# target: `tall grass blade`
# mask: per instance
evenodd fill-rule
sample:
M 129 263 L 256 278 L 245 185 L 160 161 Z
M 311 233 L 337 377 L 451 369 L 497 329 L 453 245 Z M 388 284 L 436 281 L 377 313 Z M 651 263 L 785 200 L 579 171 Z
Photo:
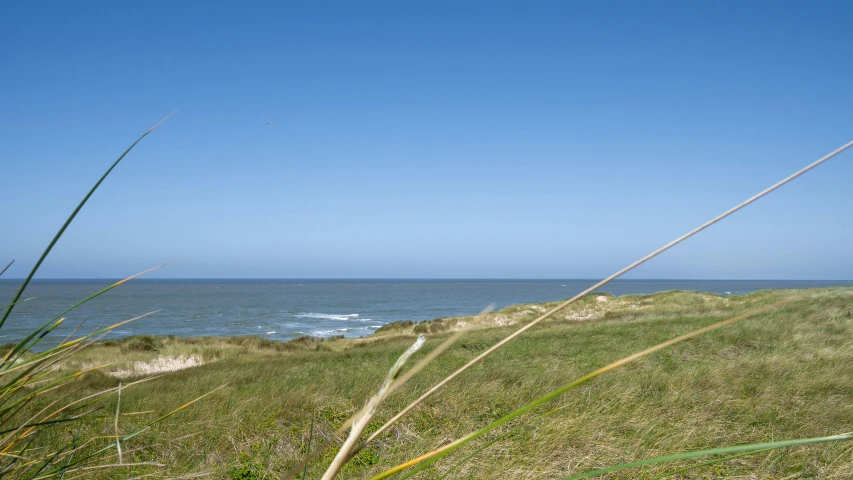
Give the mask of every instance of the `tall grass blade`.
M 95 398 L 108 394 L 116 390 L 116 388 L 110 388 L 73 401 L 47 415 L 43 417 L 42 421 L 48 420 L 64 412 L 72 409 L 75 405 L 84 404 Z M 125 385 L 125 388 L 134 385 L 155 379 L 161 377 L 158 375 L 135 381 Z M 47 407 L 41 412 L 32 418 L 36 418 L 48 409 Z M 14 430 L 19 432 L 23 427 L 19 427 Z M 74 376 L 82 374 L 84 372 L 77 372 Z M 1 446 L 7 440 L 5 440 L 0 443 Z M 85 371 L 90 371 L 95 369 L 88 369 Z M 2 450 L 5 452 L 8 448 Z M 55 401 L 50 404 L 53 405 Z M 7 439 L 12 437 L 8 436 Z
M 374 477 L 373 480 L 384 478 L 434 457 L 441 458 L 471 441 L 529 411 L 565 393 L 586 383 L 600 375 L 677 343 L 693 338 L 697 336 L 723 327 L 744 319 L 764 313 L 803 297 L 799 296 L 791 296 L 777 302 L 747 312 L 676 337 L 636 353 L 598 369 L 566 385 L 530 402 L 510 413 L 492 422 L 478 430 L 456 440 L 446 445 L 414 459 L 396 466 Z
M 35 472 L 29 476 L 36 476 L 49 466 L 56 460 L 61 460 L 61 456 L 67 452 L 71 448 L 73 448 L 73 442 L 56 449 L 54 453 L 46 458 Z M 69 455 L 74 452 L 68 452 Z
M 84 336 L 64 343 L 58 346 L 57 348 L 67 348 L 71 346 L 79 344 L 93 338 L 98 337 L 111 331 L 119 327 L 135 321 L 160 312 L 162 310 L 158 309 L 132 318 L 97 330 Z
M 0 409 L 3 419 L 2 423 L 5 423 L 6 419 L 12 417 L 21 409 L 36 397 L 65 385 L 87 372 L 98 370 L 107 365 L 101 365 L 76 372 L 53 380 L 27 394 L 10 405 Z M 18 438 L 22 438 L 37 427 L 31 427 Z M 33 418 L 36 418 L 46 411 L 53 403 L 40 412 Z M 7 451 L 15 442 L 14 440 L 9 446 L 5 447 L 0 453 Z M 13 434 L 8 437 L 0 441 L 0 445 L 3 445 Z M 15 431 L 16 432 L 24 428 L 26 424 L 18 427 Z M 44 420 L 50 419 L 52 415 L 45 418 Z M 31 419 L 28 423 L 35 421 Z
M 704 466 L 708 466 L 714 464 L 727 462 L 734 459 L 746 456 L 757 454 L 769 450 L 755 450 L 714 459 L 707 461 L 692 465 L 670 472 L 654 478 L 653 480 L 661 480 L 672 476 L 681 473 L 696 469 Z
M 4 311 L 9 308 L 15 305 L 19 304 L 32 300 L 37 297 L 30 297 L 18 301 L 13 303 L 8 304 L 2 307 L 0 307 L 0 311 Z
M 15 260 L 13 259 L 1 270 L 0 271 L 0 276 L 2 276 L 9 267 L 13 264 Z
M 82 429 L 82 423 L 80 423 L 76 434 L 72 442 L 72 449 L 66 462 L 65 468 L 63 468 L 60 475 L 59 480 L 63 480 L 68 467 L 73 459 L 74 450 L 79 442 L 80 436 Z
M 328 468 L 321 480 L 330 480 L 334 478 L 349 458 L 360 437 L 379 405 L 387 396 L 393 383 L 397 378 L 406 362 L 412 355 L 422 347 L 426 339 L 424 335 L 419 335 L 415 343 L 400 356 L 391 368 L 378 393 L 371 397 L 354 423 L 350 434 Z
M 620 470 L 661 463 L 695 458 L 705 456 L 747 452 L 755 453 L 758 451 L 792 447 L 819 443 L 849 441 L 853 439 L 853 432 L 829 436 L 753 444 L 694 451 L 642 460 L 613 466 L 606 468 L 582 473 L 564 478 L 564 480 L 573 480 L 597 476 Z
M 19 354 L 24 352 L 31 348 L 42 338 L 58 327 L 66 318 L 59 318 L 50 321 L 32 332 L 18 343 L 14 348 L 10 350 L 0 363 L 0 369 L 4 368 L 8 363 L 13 362 L 19 357 Z
M 118 455 L 119 464 L 123 464 L 122 452 L 120 443 L 119 438 L 120 438 L 119 429 L 119 417 L 120 413 L 121 393 L 122 385 L 119 381 L 117 392 L 117 400 L 115 416 L 114 423 L 115 434 L 116 440 L 116 447 Z
M 90 301 L 123 284 L 129 281 L 164 267 L 175 261 L 162 264 L 130 276 L 116 282 L 104 288 L 73 304 L 55 316 L 39 328 L 30 333 L 26 338 L 18 343 L 6 356 L 0 364 L 1 369 L 6 363 L 13 362 L 16 358 L 14 355 L 32 348 L 46 335 L 42 331 L 50 326 L 52 322 L 58 322 L 64 315 Z M 54 328 L 59 325 L 53 325 Z
M 394 388 L 397 388 L 408 380 L 450 347 L 465 333 L 465 330 L 459 330 L 452 335 L 430 353 L 410 370 L 403 375 L 398 383 L 395 383 Z M 368 437 L 355 451 L 359 451 L 393 425 L 404 414 L 398 413 Z M 490 305 L 478 315 L 484 315 L 492 311 L 495 305 Z
M 116 391 L 117 387 L 108 388 L 79 399 L 75 400 L 56 410 L 44 418 L 48 419 L 56 416 L 68 410 L 71 410 L 75 405 L 84 404 L 89 401 Z M 126 389 L 131 386 L 154 380 L 161 377 L 163 375 L 154 375 L 156 376 L 147 377 L 124 385 L 123 388 Z
M 100 336 L 118 327 L 159 312 L 159 310 L 156 310 L 109 326 L 98 330 L 80 338 L 67 342 L 47 351 L 36 354 L 24 361 L 20 362 L 17 366 L 0 371 L 0 375 L 12 372 L 21 369 L 26 369 L 6 385 L 13 385 L 25 378 L 31 373 L 41 366 L 43 362 L 52 357 L 64 358 L 63 356 L 71 353 L 76 348 L 82 348 L 89 344 L 84 342 Z M 0 408 L 0 413 L 4 410 Z
M 520 335 L 564 308 L 660 254 L 740 210 L 811 170 L 853 146 L 853 140 L 842 146 L 737 205 L 630 264 L 558 305 L 517 330 L 477 356 L 438 383 L 398 413 L 389 423 L 395 422 L 455 378 L 482 360 Z
M 152 428 L 157 424 L 183 410 L 206 397 L 225 387 L 227 385 L 222 385 L 176 408 L 156 419 L 150 422 L 146 425 L 130 434 L 124 436 L 120 438 L 119 442 L 124 443 Z M 115 447 L 116 443 L 111 442 L 110 444 L 86 456 L 63 467 L 58 468 L 48 472 L 45 476 L 39 478 L 46 478 L 62 469 L 74 466 L 97 457 L 103 453 Z M 72 469 L 67 471 L 72 472 L 77 471 Z M 127 384 L 125 388 L 133 384 Z M 124 464 L 125 467 L 131 464 Z M 141 383 L 139 381 L 133 383 Z M 116 389 L 108 389 L 111 391 Z
M 19 288 L 14 298 L 11 303 L 16 304 L 45 259 L 73 220 L 96 190 L 112 171 L 131 150 L 143 139 L 174 113 L 170 114 L 145 132 L 123 152 L 99 179 L 81 201 L 70 215 L 43 252 L 40 257 Z M 0 319 L 0 327 L 1 329 L 14 307 L 9 307 Z
M 6 437 L 0 441 L 0 445 L 3 445 L 22 430 L 26 427 L 20 426 L 12 432 Z M 41 411 L 32 416 L 29 421 L 24 423 L 31 423 L 43 413 L 51 408 L 58 401 L 54 401 L 49 404 Z M 18 438 L 7 445 L 0 450 L 0 455 L 6 454 L 11 447 L 19 440 L 25 437 L 26 433 L 18 436 Z M 25 431 L 28 432 L 32 431 L 33 426 Z
M 76 416 L 65 418 L 46 421 L 42 421 L 33 423 L 27 423 L 22 426 L 26 428 L 33 427 L 45 426 L 76 421 L 83 417 L 82 415 L 80 416 Z M 21 426 L 16 427 L 11 428 L 0 431 L 0 435 L 4 434 L 18 430 Z M 91 410 L 92 411 L 86 413 L 91 413 L 95 411 Z

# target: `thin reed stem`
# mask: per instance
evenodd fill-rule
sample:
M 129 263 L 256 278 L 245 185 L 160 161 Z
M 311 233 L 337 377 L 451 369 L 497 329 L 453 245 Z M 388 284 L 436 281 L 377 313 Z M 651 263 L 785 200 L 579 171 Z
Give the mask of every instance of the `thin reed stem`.
M 116 441 L 116 445 L 119 463 L 119 464 L 123 464 L 122 451 L 120 443 L 119 424 L 120 407 L 121 399 L 121 395 L 122 385 L 120 381 L 117 390 L 117 402 L 116 407 L 114 424 Z
M 15 260 L 13 259 L 1 270 L 0 271 L 0 276 L 2 276 L 9 267 L 13 264 Z
M 598 470 L 590 471 L 568 477 L 563 480 L 574 480 L 598 476 L 615 471 L 642 466 L 688 459 L 705 456 L 744 452 L 756 453 L 772 449 L 785 448 L 819 443 L 848 441 L 853 440 L 853 432 L 823 437 L 818 437 L 736 446 L 694 451 L 642 460 L 613 466 Z
M 514 339 L 564 308 L 660 254 L 749 205 L 818 166 L 842 152 L 853 146 L 853 140 L 842 146 L 746 200 L 659 248 L 614 273 L 553 308 L 506 337 L 471 360 L 431 388 L 389 420 L 372 435 L 370 440 L 386 430 L 397 421 L 452 380 L 482 360 Z
M 351 452 L 355 447 L 361 435 L 380 404 L 390 392 L 392 383 L 396 380 L 407 360 L 422 347 L 426 339 L 424 335 L 419 335 L 415 343 L 406 350 L 398 359 L 391 368 L 379 391 L 370 399 L 362 410 L 361 415 L 355 420 L 350 434 L 326 471 L 321 480 L 332 480 L 348 460 Z
M 176 112 L 172 112 L 145 132 L 122 153 L 106 171 L 88 192 L 68 218 L 45 249 L 34 266 L 25 279 L 19 288 L 13 300 L 10 307 L 6 309 L 0 321 L 0 328 L 2 328 L 13 309 L 14 305 L 21 297 L 37 271 L 60 238 L 79 212 L 101 184 L 126 155 L 144 138 Z

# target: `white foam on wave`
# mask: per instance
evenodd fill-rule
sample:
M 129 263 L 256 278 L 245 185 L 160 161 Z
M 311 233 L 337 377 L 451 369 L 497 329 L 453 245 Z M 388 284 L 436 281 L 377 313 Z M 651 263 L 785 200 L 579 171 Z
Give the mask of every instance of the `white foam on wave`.
M 365 326 L 367 327 L 356 327 L 342 328 L 323 330 L 317 330 L 310 332 L 310 335 L 323 337 L 328 336 L 343 334 L 349 331 L 362 331 L 371 330 L 379 327 Z
M 341 321 L 346 321 L 351 319 L 355 319 L 360 314 L 336 314 L 314 313 L 302 313 L 294 315 L 299 318 L 312 318 L 332 320 Z

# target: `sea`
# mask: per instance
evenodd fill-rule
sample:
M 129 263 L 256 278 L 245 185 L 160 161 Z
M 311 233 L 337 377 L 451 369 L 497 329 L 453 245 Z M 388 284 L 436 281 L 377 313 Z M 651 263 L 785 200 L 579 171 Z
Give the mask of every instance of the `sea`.
M 513 304 L 555 301 L 569 298 L 594 284 L 596 280 L 358 280 L 350 279 L 270 280 L 177 280 L 137 279 L 120 286 L 62 315 L 67 319 L 42 343 L 42 347 L 56 344 L 69 335 L 85 333 L 150 312 L 157 312 L 113 330 L 109 339 L 140 334 L 188 336 L 234 336 L 255 335 L 276 340 L 286 340 L 305 335 L 324 337 L 336 336 L 355 337 L 368 335 L 387 322 L 408 320 L 419 321 L 437 318 L 477 314 L 489 305 L 499 309 Z M 42 280 L 33 281 L 5 324 L 0 329 L 0 344 L 16 342 L 69 307 L 111 284 L 111 280 Z M 686 290 L 710 292 L 722 295 L 742 294 L 764 289 L 792 289 L 837 286 L 853 286 L 853 281 L 749 280 L 615 280 L 600 290 L 616 295 L 653 293 L 670 290 Z M 22 281 L 3 278 L 0 282 L 0 305 L 8 305 Z

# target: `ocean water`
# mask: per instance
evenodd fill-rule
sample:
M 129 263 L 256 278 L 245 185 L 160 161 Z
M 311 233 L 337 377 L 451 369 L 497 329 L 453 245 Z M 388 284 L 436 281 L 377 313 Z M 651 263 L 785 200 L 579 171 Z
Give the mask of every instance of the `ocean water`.
M 513 304 L 561 300 L 568 298 L 593 284 L 595 280 L 135 280 L 109 292 L 70 312 L 64 324 L 44 344 L 55 344 L 82 324 L 80 332 L 86 332 L 155 310 L 159 312 L 121 327 L 110 334 L 111 338 L 140 334 L 189 336 L 226 336 L 257 335 L 276 340 L 288 340 L 301 335 L 357 337 L 370 334 L 385 323 L 403 320 L 419 321 L 441 317 L 476 314 L 490 304 L 500 308 Z M 35 280 L 27 290 L 23 298 L 33 298 L 17 306 L 0 332 L 0 344 L 17 341 L 74 303 L 110 284 L 109 280 Z M 601 290 L 617 295 L 651 293 L 668 290 L 692 290 L 728 294 L 746 293 L 761 289 L 800 288 L 853 285 L 853 281 L 758 281 L 616 280 Z M 0 280 L 0 304 L 5 305 L 12 299 L 20 280 Z

